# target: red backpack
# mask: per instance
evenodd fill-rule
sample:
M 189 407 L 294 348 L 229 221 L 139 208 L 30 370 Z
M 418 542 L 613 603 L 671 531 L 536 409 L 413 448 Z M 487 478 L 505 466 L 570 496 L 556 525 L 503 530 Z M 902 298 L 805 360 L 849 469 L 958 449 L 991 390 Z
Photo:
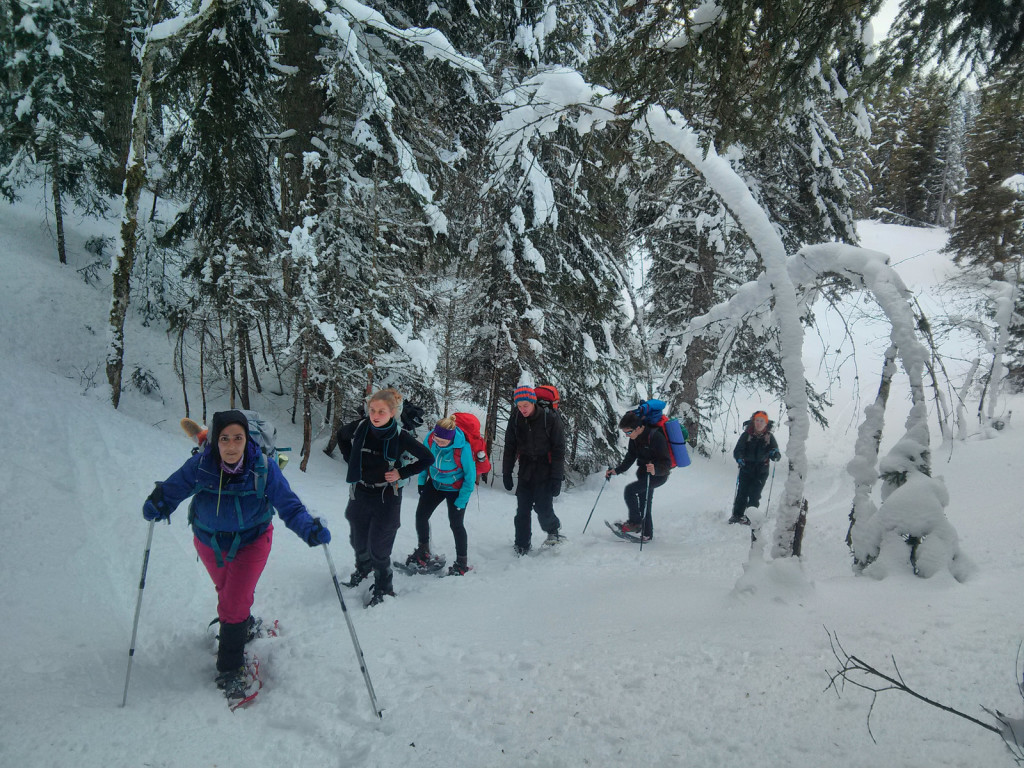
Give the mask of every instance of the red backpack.
M 491 472 L 492 466 L 486 448 L 486 444 L 481 434 L 480 423 L 477 417 L 469 413 L 457 412 L 452 414 L 457 426 L 465 435 L 470 445 L 476 465 L 477 477 Z
M 534 388 L 539 403 L 548 406 L 554 410 L 558 410 L 559 406 L 560 396 L 558 389 L 552 385 L 541 385 Z

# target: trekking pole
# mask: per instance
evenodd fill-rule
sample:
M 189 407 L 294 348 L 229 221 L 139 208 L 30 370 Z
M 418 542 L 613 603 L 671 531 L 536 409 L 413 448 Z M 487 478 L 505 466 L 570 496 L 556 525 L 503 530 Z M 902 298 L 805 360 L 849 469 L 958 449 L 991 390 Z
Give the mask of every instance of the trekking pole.
M 770 510 L 770 501 L 774 479 L 776 467 L 773 463 L 770 483 L 769 484 L 769 490 L 766 502 L 765 511 L 765 515 L 769 514 Z
M 611 477 L 606 475 L 604 484 L 602 485 L 594 505 L 586 522 L 582 533 L 586 533 L 585 532 L 590 521 L 605 487 L 608 483 Z
M 360 669 L 364 678 L 371 703 L 376 717 L 382 720 L 382 712 L 379 708 L 371 681 L 353 623 L 348 613 L 335 567 L 328 546 L 324 543 L 323 548 L 329 567 L 338 598 L 352 639 Z
M 641 520 L 640 541 L 640 552 L 642 552 L 645 526 L 649 508 L 652 502 L 650 484 L 650 473 L 648 472 L 646 477 L 645 494 L 645 499 L 643 515 Z
M 133 625 L 123 697 L 121 707 L 125 707 L 126 703 L 131 671 L 135 648 L 143 594 L 154 530 L 155 520 L 149 522 L 146 544 L 145 548 Z

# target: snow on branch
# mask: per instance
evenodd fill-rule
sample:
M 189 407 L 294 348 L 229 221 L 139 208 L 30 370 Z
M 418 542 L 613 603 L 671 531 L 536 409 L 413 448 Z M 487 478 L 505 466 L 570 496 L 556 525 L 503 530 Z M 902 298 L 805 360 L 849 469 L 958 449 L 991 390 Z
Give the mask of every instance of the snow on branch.
M 427 59 L 436 59 L 488 81 L 490 77 L 480 61 L 457 51 L 444 34 L 437 29 L 412 27 L 404 29 L 395 26 L 388 22 L 382 14 L 357 0 L 338 0 L 337 5 L 345 15 L 358 25 L 369 27 L 385 34 L 392 38 L 420 48 Z M 339 15 L 329 11 L 324 0 L 307 0 L 310 6 L 329 20 Z

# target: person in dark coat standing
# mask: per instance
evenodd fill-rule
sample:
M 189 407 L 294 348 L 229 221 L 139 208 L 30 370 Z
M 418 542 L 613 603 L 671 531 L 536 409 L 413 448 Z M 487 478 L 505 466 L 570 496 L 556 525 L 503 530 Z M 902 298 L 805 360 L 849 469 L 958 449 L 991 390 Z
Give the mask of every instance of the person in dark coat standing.
M 261 455 L 260 449 L 250 437 L 248 419 L 239 409 L 214 413 L 208 439 L 203 447 L 162 483 L 158 483 L 143 505 L 143 516 L 147 521 L 167 520 L 185 498 L 194 497 L 189 508 L 189 523 L 193 529 L 195 550 L 213 581 L 218 597 L 217 611 L 219 623 L 216 683 L 230 700 L 244 698 L 246 689 L 244 649 L 255 621 L 250 613 L 256 586 L 268 560 L 274 532 L 272 521 L 275 508 L 283 523 L 312 547 L 330 542 L 330 533 L 319 518 L 314 518 L 291 489 L 276 462 Z
M 427 469 L 434 462 L 431 452 L 410 433 L 402 430 L 399 421 L 402 397 L 395 389 L 384 389 L 373 394 L 367 404 L 367 417 L 343 425 L 338 432 L 338 443 L 348 463 L 347 480 L 350 486 L 346 517 L 350 525 L 350 542 L 355 554 L 356 568 L 346 585 L 355 587 L 373 572 L 375 576 L 368 605 L 377 605 L 387 596 L 394 596 L 391 561 L 393 544 L 399 527 L 402 496 L 402 481 Z M 416 458 L 411 463 L 400 464 L 403 453 Z
M 517 511 L 515 517 L 515 553 L 522 556 L 530 550 L 532 535 L 532 512 L 536 509 L 539 525 L 548 535 L 545 544 L 553 544 L 564 538 L 559 534 L 560 522 L 554 511 L 553 498 L 559 495 L 564 476 L 565 437 L 563 426 L 559 415 L 538 406 L 536 393 L 531 387 L 518 386 L 513 395 L 513 408 L 506 430 L 503 460 L 503 485 L 508 492 L 513 489 L 513 469 L 518 461 Z
M 758 507 L 761 495 L 769 473 L 769 461 L 778 461 L 781 457 L 777 441 L 771 431 L 773 425 L 766 412 L 760 409 L 752 415 L 751 419 L 744 423 L 744 429 L 734 449 L 733 454 L 738 466 L 737 488 L 731 516 L 728 522 L 749 525 L 750 521 L 744 511 L 749 507 Z
M 637 464 L 637 479 L 625 486 L 624 497 L 628 513 L 627 521 L 616 524 L 622 532 L 638 534 L 645 543 L 653 538 L 652 505 L 654 489 L 663 485 L 668 479 L 672 466 L 670 450 L 664 431 L 660 427 L 643 424 L 636 411 L 629 411 L 620 419 L 619 427 L 629 439 L 629 445 L 623 461 L 617 466 L 606 471 L 606 478 L 625 472 L 635 463 Z

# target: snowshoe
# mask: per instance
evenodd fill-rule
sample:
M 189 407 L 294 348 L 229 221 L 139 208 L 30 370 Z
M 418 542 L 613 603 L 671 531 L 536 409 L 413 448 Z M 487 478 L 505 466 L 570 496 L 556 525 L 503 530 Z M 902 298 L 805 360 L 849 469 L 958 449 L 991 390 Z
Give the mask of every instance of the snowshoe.
M 471 565 L 457 561 L 449 567 L 447 574 L 448 576 L 457 575 L 464 575 L 473 569 Z
M 397 560 L 392 563 L 394 570 L 410 575 L 421 575 L 435 573 L 443 569 L 446 563 L 446 558 L 442 555 L 432 555 L 427 560 L 420 562 L 416 561 L 403 563 Z
M 530 551 L 531 547 L 527 546 L 514 545 L 514 553 L 516 557 L 522 557 L 527 555 Z
M 736 524 L 749 525 L 751 524 L 749 518 L 745 515 L 734 515 L 728 519 L 728 524 Z
M 557 545 L 567 540 L 567 536 L 561 535 L 558 531 L 548 533 L 548 534 L 542 546 L 549 547 Z
M 254 700 L 263 686 L 260 674 L 260 663 L 258 658 L 254 655 L 247 653 L 245 659 L 245 664 L 239 668 L 218 673 L 215 680 L 216 685 L 224 694 L 232 711 Z
M 635 533 L 627 530 L 619 523 L 613 523 L 605 521 L 606 526 L 620 539 L 634 543 L 646 543 L 651 541 L 654 536 L 643 536 L 639 531 L 639 527 Z

